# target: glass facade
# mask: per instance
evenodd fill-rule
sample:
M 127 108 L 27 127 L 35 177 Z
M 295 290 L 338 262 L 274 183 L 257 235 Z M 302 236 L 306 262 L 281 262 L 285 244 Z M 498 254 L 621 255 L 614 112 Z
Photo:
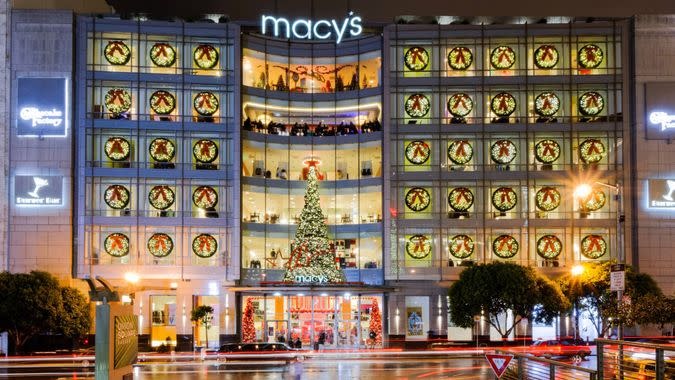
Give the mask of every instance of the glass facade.
M 598 187 L 585 200 L 574 196 L 578 184 L 598 181 L 613 184 L 622 182 L 623 90 L 621 28 L 612 22 L 591 25 L 465 26 L 445 26 L 422 32 L 420 28 L 393 26 L 386 28 L 390 38 L 388 70 L 389 93 L 388 131 L 391 198 L 386 206 L 397 211 L 388 233 L 391 270 L 387 275 L 392 279 L 418 278 L 451 279 L 459 273 L 453 267 L 494 260 L 504 260 L 537 267 L 563 267 L 580 261 L 607 260 L 616 257 L 616 222 L 618 206 L 613 189 Z

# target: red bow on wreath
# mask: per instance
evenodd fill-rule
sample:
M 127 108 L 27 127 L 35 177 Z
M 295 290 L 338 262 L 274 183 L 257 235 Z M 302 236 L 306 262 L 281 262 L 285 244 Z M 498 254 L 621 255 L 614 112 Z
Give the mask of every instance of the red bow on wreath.
M 211 141 L 204 141 L 200 142 L 200 154 L 203 156 L 210 156 L 210 149 L 213 144 Z
M 425 243 L 427 239 L 425 236 L 419 236 L 416 241 L 415 244 L 414 248 L 414 252 L 418 252 L 420 251 L 425 252 Z
M 211 190 L 208 188 L 202 188 L 199 193 L 198 197 L 197 198 L 197 202 L 201 202 L 205 197 L 208 203 L 212 203 L 211 194 Z
M 509 154 L 509 149 L 508 149 L 511 144 L 509 141 L 503 141 L 498 143 L 499 148 L 498 155 L 499 157 L 508 156 Z
M 211 61 L 212 59 L 211 55 L 211 51 L 213 48 L 209 45 L 200 45 L 195 49 L 201 54 L 196 59 L 200 60 L 205 57 L 206 57 L 207 60 Z
M 159 251 L 161 245 L 161 251 L 166 251 L 167 249 L 167 236 L 163 235 L 155 235 L 154 237 L 155 241 L 154 246 L 155 251 Z
M 550 200 L 551 202 L 555 202 L 555 198 L 554 193 L 555 193 L 555 189 L 551 188 L 544 188 L 543 191 L 542 202 L 547 202 L 545 201 Z
M 121 41 L 110 41 L 108 46 L 111 46 L 109 50 L 109 54 L 117 53 L 120 55 L 124 56 L 125 54 L 124 50 L 122 48 L 125 44 Z
M 467 154 L 465 150 L 465 145 L 469 144 L 468 143 L 468 141 L 462 140 L 456 142 L 457 146 L 457 148 L 455 151 L 455 155 L 458 156 L 466 157 Z
M 554 145 L 555 147 L 555 143 L 545 141 L 540 144 L 543 146 L 542 156 L 553 156 L 555 153 L 553 147 Z
M 597 95 L 595 94 L 588 94 L 586 98 L 585 105 L 586 108 L 594 107 L 598 108 L 599 106 L 598 102 L 599 100 Z
M 157 200 L 161 195 L 163 199 L 166 203 L 168 201 L 168 197 L 166 193 L 166 187 L 164 186 L 159 186 L 155 188 L 155 193 L 153 199 L 153 200 Z
M 209 237 L 205 236 L 200 236 L 199 239 L 199 250 L 204 253 L 205 249 L 204 249 L 206 246 L 206 253 L 207 251 L 208 253 L 211 249 L 211 240 Z
M 507 64 L 511 64 L 511 59 L 508 54 L 509 49 L 500 49 L 501 52 L 498 58 L 498 62 L 501 64 L 502 61 L 506 60 Z
M 427 144 L 422 142 L 423 143 L 415 143 L 415 148 L 413 152 L 413 158 L 419 157 L 417 156 L 420 155 L 423 157 L 426 157 L 426 154 L 423 149 L 424 148 L 428 150 L 429 148 Z
M 421 102 L 422 96 L 420 95 L 415 95 L 410 98 L 413 100 L 412 109 L 418 110 L 421 111 Z
M 602 251 L 602 247 L 600 243 L 601 237 L 592 235 L 591 235 L 587 237 L 590 241 L 589 245 L 587 247 L 587 252 L 600 252 Z
M 214 108 L 209 98 L 210 98 L 210 96 L 206 94 L 203 94 L 199 96 L 198 105 L 198 107 L 203 108 L 204 108 L 205 103 L 208 109 L 210 109 Z
M 118 187 L 116 186 L 115 185 L 112 189 L 111 195 L 110 198 L 111 201 L 116 200 L 121 200 L 121 193 Z
M 122 146 L 122 140 L 120 139 L 113 139 L 112 142 L 110 149 L 111 154 L 112 153 L 116 152 L 122 154 L 124 154 L 124 150 Z
M 167 94 L 165 92 L 161 91 L 162 92 L 157 92 L 154 94 L 155 102 L 155 106 L 158 106 L 163 103 L 165 106 L 170 107 L 171 105 L 168 98 Z
M 546 95 L 548 96 L 544 96 L 544 100 L 541 107 L 542 111 L 544 109 L 552 109 L 553 106 L 552 105 L 550 101 L 550 96 Z
M 458 188 L 454 190 L 457 194 L 457 195 L 454 202 L 459 203 L 462 197 L 467 203 L 471 203 L 469 196 L 470 192 L 468 189 L 464 188 Z
M 586 153 L 589 155 L 592 153 L 601 154 L 600 150 L 599 149 L 596 144 L 596 141 L 592 140 L 591 140 Z
M 123 242 L 124 238 L 123 236 L 115 235 L 110 235 L 109 237 L 112 241 L 110 245 L 110 249 L 112 250 L 117 249 L 123 249 Z
M 498 249 L 499 251 L 503 251 L 504 246 L 506 245 L 506 247 L 509 252 L 512 251 L 513 245 L 513 239 L 509 236 L 503 236 L 498 239 L 499 244 Z
M 501 188 L 503 189 L 499 189 L 500 195 L 501 193 L 500 201 L 501 203 L 505 203 L 506 202 L 511 203 L 510 195 L 511 191 L 511 189 L 507 188 Z
M 170 155 L 168 154 L 167 147 L 168 141 L 155 141 L 155 147 L 154 151 L 155 155 L 160 154 Z
M 502 95 L 501 97 L 500 95 L 498 109 L 501 110 L 506 111 L 508 108 L 507 99 L 508 97 L 504 95 Z
M 582 206 L 584 209 L 588 203 L 592 201 L 599 203 L 603 200 L 601 198 L 602 196 L 600 191 L 596 191 L 594 190 L 584 199 L 584 203 Z
M 415 47 L 410 49 L 410 53 L 412 58 L 412 62 L 414 65 L 417 61 L 418 58 L 422 63 L 425 63 L 424 55 L 423 52 L 424 50 L 420 48 Z
M 455 60 L 455 64 L 457 64 L 461 62 L 464 65 L 466 65 L 466 59 L 464 55 L 464 53 L 466 49 L 462 47 L 461 47 L 459 48 L 458 49 L 458 54 L 456 54 Z
M 557 238 L 549 236 L 542 237 L 545 244 L 543 250 L 543 252 L 556 252 L 555 244 L 557 240 Z
M 116 104 L 123 105 L 124 101 L 123 96 L 125 92 L 125 90 L 121 89 L 114 89 L 108 92 L 111 96 L 111 101 L 109 101 L 113 104 Z
M 543 52 L 541 58 L 541 60 L 552 60 L 554 59 L 553 54 L 553 50 L 552 46 L 545 45 L 544 47 L 543 45 Z
M 452 108 L 455 110 L 456 110 L 459 108 L 460 104 L 461 106 L 464 110 L 468 110 L 468 106 L 466 104 L 465 97 L 463 96 L 458 96 L 455 101 Z
M 155 56 L 157 57 L 161 55 L 167 58 L 168 58 L 168 54 L 167 49 L 169 46 L 168 44 L 163 43 L 159 43 L 154 46 L 157 48 Z
M 470 251 L 470 249 L 468 245 L 468 240 L 465 238 L 461 238 L 460 242 L 456 246 L 454 250 L 452 250 L 456 253 L 459 253 L 463 251 L 467 251 L 466 252 Z
M 586 55 L 586 60 L 591 62 L 596 63 L 597 59 L 596 53 L 597 49 L 596 47 L 587 46 L 583 48 Z
M 424 202 L 425 194 L 425 190 L 421 189 L 413 189 L 411 190 L 412 194 L 411 201 L 412 204 L 417 203 L 418 199 L 420 202 Z

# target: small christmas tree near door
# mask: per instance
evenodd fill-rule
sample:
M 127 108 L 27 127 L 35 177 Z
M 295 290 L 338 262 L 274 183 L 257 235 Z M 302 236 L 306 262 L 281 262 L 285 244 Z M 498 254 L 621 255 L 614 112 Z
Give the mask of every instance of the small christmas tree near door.
M 344 275 L 338 266 L 334 251 L 330 246 L 325 218 L 319 203 L 319 193 L 316 169 L 312 164 L 309 169 L 306 191 L 304 198 L 305 204 L 301 213 L 299 225 L 294 239 L 291 243 L 291 251 L 290 258 L 286 265 L 287 269 L 284 279 L 285 282 L 296 282 L 298 278 L 302 278 L 304 282 L 320 282 L 324 280 L 330 283 L 345 282 Z

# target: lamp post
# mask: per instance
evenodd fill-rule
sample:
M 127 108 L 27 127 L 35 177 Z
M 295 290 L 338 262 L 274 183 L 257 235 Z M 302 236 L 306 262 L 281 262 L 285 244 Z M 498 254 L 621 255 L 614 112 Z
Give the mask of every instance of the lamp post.
M 574 335 L 575 341 L 579 336 L 579 323 L 578 300 L 578 296 L 575 296 L 574 299 L 573 311 L 574 315 Z M 584 271 L 584 266 L 579 264 L 572 267 L 571 273 L 575 281 L 574 285 L 578 287 L 578 282 L 576 282 L 578 277 L 582 275 Z
M 617 260 L 619 264 L 625 264 L 625 252 L 623 234 L 623 228 L 622 228 L 625 218 L 623 207 L 623 188 L 620 182 L 614 185 L 596 181 L 594 185 L 602 186 L 610 189 L 614 191 L 615 197 L 617 204 L 616 231 L 616 238 Z M 575 187 L 574 195 L 581 199 L 587 197 L 592 191 L 591 185 L 583 183 Z M 623 340 L 623 323 L 622 318 L 618 317 L 619 321 L 617 335 L 617 340 Z M 621 311 L 623 304 L 623 290 L 617 290 L 618 307 Z

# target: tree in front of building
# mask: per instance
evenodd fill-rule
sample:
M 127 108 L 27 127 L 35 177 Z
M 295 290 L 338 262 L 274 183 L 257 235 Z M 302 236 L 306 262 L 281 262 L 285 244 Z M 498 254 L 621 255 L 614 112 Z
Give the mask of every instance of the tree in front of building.
M 474 317 L 484 315 L 488 323 L 506 340 L 518 324 L 524 319 L 535 322 L 549 324 L 561 313 L 569 309 L 569 303 L 557 285 L 539 274 L 533 268 L 505 262 L 494 262 L 468 267 L 462 271 L 458 280 L 449 288 L 451 319 L 456 326 L 466 328 L 472 328 L 475 324 Z M 513 319 L 506 318 L 509 312 L 513 313 Z
M 379 307 L 378 302 L 376 298 L 374 298 L 371 310 L 370 319 L 369 332 L 372 345 L 382 345 L 382 324 L 381 313 Z
M 254 321 L 254 310 L 252 300 L 250 297 L 247 300 L 243 315 L 242 322 L 242 342 L 247 343 L 255 342 L 256 336 Z
M 88 300 L 76 289 L 69 287 L 62 287 L 56 278 L 47 272 L 34 271 L 30 273 L 14 273 L 4 272 L 0 274 L 0 332 L 7 332 L 13 344 L 16 353 L 22 354 L 24 346 L 31 338 L 41 334 L 60 334 L 72 339 L 80 337 L 88 332 L 91 322 Z
M 209 305 L 200 305 L 193 309 L 191 313 L 191 321 L 196 323 L 198 328 L 200 324 L 204 327 L 205 331 L 205 340 L 207 349 L 209 345 L 208 338 L 208 331 L 211 325 L 213 317 L 214 309 Z
M 613 324 L 621 320 L 624 326 L 630 326 L 638 324 L 659 324 L 672 323 L 674 320 L 664 320 L 651 310 L 657 307 L 663 307 L 667 310 L 670 301 L 664 295 L 652 277 L 646 274 L 635 272 L 631 266 L 626 266 L 626 284 L 623 301 L 620 305 L 616 293 L 610 290 L 611 261 L 583 264 L 583 271 L 580 275 L 566 274 L 558 280 L 561 288 L 566 297 L 577 306 L 579 314 L 586 315 L 593 325 L 599 336 L 605 336 Z M 650 312 L 645 312 L 646 308 Z
M 315 165 L 309 167 L 306 191 L 304 197 L 305 203 L 300 216 L 300 221 L 294 239 L 291 243 L 291 252 L 289 260 L 286 265 L 287 269 L 284 279 L 285 282 L 295 282 L 297 278 L 305 279 L 305 282 L 319 282 L 323 279 L 332 283 L 345 281 L 344 274 L 337 266 L 335 254 L 329 243 L 328 232 L 324 215 L 320 206 L 319 189 Z

